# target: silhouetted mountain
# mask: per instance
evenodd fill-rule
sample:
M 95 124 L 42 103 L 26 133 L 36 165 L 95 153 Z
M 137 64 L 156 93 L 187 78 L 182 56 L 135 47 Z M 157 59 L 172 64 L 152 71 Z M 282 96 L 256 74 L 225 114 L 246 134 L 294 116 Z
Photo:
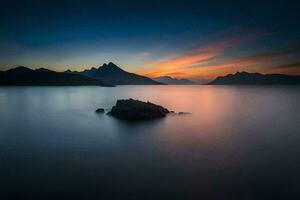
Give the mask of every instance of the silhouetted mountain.
M 44 68 L 40 68 L 35 70 L 37 72 L 55 72 L 48 69 Z
M 96 68 L 92 68 L 89 70 L 85 70 L 81 72 L 71 72 L 73 73 L 82 75 L 96 79 L 102 80 L 107 83 L 109 84 L 116 85 L 152 85 L 163 84 L 146 77 L 142 76 L 132 73 L 127 72 L 120 68 L 116 65 L 111 62 L 107 64 L 106 63 L 97 69 Z
M 27 74 L 32 73 L 33 70 L 32 70 L 28 68 L 23 66 L 18 66 L 20 67 L 13 68 L 3 72 L 4 73 L 7 75 L 12 76 L 19 76 Z
M 89 85 L 110 86 L 99 80 L 94 79 L 84 76 L 80 75 L 61 72 L 56 72 L 43 68 L 35 70 L 30 69 L 26 67 L 21 66 L 9 70 L 0 72 L 0 85 L 28 85 L 49 86 L 53 86 L 82 85 Z
M 292 76 L 280 74 L 269 74 L 265 75 L 258 73 L 238 72 L 234 74 L 230 74 L 223 77 L 218 77 L 213 81 L 207 84 L 216 85 L 268 85 L 293 84 L 300 84 L 300 76 Z
M 170 85 L 193 85 L 197 84 L 197 83 L 188 79 L 179 79 L 173 78 L 169 76 L 160 76 L 162 77 L 153 78 L 153 80 L 158 81 L 158 82 Z

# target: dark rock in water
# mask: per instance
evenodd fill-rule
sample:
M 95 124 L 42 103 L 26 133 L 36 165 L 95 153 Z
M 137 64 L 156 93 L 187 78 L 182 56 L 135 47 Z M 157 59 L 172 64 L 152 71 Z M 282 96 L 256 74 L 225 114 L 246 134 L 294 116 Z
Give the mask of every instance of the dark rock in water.
M 103 108 L 99 108 L 94 112 L 99 113 L 104 113 L 105 112 Z
M 170 114 L 169 110 L 161 106 L 148 102 L 144 102 L 137 100 L 131 99 L 127 99 L 129 100 L 118 100 L 116 104 L 111 110 L 108 114 L 109 115 L 113 116 L 120 119 L 130 121 L 138 121 L 156 119 L 165 117 L 169 112 Z

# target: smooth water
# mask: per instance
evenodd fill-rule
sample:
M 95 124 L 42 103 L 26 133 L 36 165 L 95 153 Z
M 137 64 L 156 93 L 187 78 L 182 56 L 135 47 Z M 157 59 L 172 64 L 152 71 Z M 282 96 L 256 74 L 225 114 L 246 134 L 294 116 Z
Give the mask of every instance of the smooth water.
M 0 199 L 59 199 L 220 199 L 297 199 L 300 188 L 300 87 L 274 86 L 131 86 L 120 86 L 115 88 L 93 87 L 0 87 Z M 94 112 L 97 108 L 102 107 L 108 110 L 115 104 L 116 99 L 131 98 L 153 102 L 175 111 L 192 112 L 188 115 L 170 115 L 163 119 L 150 122 L 128 123 L 113 118 L 104 114 L 98 114 Z

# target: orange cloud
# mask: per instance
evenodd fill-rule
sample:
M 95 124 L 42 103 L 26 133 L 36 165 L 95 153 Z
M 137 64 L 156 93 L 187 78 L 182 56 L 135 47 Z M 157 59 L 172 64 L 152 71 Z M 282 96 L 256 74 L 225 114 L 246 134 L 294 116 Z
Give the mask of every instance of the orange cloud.
M 153 77 L 166 75 L 175 77 L 188 78 L 204 80 L 211 80 L 215 78 L 217 76 L 225 75 L 229 73 L 233 73 L 242 69 L 250 66 L 254 66 L 259 64 L 261 63 L 257 60 L 253 60 L 244 59 L 240 60 L 236 60 L 229 62 L 220 64 L 212 65 L 206 65 L 196 66 L 188 68 L 176 68 L 170 69 L 166 71 L 155 71 L 151 74 Z
M 188 78 L 198 80 L 211 80 L 219 76 L 223 76 L 230 73 L 234 73 L 238 71 L 269 73 L 300 74 L 300 65 L 294 66 L 288 66 L 284 63 L 293 61 L 300 53 L 300 47 L 296 46 L 283 49 L 271 52 L 263 53 L 241 57 L 226 57 L 226 53 L 231 50 L 231 48 L 239 46 L 243 42 L 247 41 L 248 42 L 258 37 L 253 34 L 232 38 L 208 44 L 185 52 L 180 55 L 167 57 L 159 60 L 155 62 L 149 63 L 146 66 L 150 69 L 142 71 L 142 74 L 150 77 L 169 76 L 180 78 Z
M 174 56 L 170 56 L 166 57 L 154 62 L 148 63 L 144 66 L 143 71 L 139 72 L 143 75 L 151 77 L 166 76 L 171 76 L 179 78 L 200 78 L 201 76 L 206 79 L 211 78 L 213 77 L 206 74 L 212 72 L 219 71 L 224 68 L 231 67 L 236 65 L 241 66 L 248 66 L 256 64 L 259 64 L 259 58 L 254 59 L 242 60 L 237 60 L 224 63 L 220 64 L 213 64 L 214 60 L 219 57 L 223 55 L 230 48 L 235 47 L 239 45 L 244 42 L 252 40 L 258 37 L 257 34 L 250 33 L 238 37 L 234 37 L 210 43 L 190 50 L 182 53 L 181 55 Z
M 143 73 L 144 75 L 152 77 L 155 77 L 172 73 L 172 71 L 181 70 L 181 69 L 195 64 L 199 64 L 209 59 L 217 56 L 219 52 L 205 52 L 207 53 L 202 53 L 195 55 L 180 56 L 167 60 L 160 61 L 154 64 L 156 65 L 157 66 L 150 68 L 152 69 L 148 71 Z M 152 65 L 154 65 L 153 64 L 149 64 Z

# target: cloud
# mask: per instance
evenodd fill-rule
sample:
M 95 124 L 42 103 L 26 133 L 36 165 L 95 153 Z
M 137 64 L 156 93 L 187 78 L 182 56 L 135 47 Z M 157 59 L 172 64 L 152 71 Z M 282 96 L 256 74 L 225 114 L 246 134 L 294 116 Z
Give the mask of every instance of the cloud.
M 297 63 L 293 63 L 285 65 L 281 65 L 268 68 L 264 69 L 261 71 L 262 73 L 273 74 L 277 74 L 277 73 L 281 74 L 296 75 L 300 75 L 300 62 L 295 62 Z
M 171 55 L 154 62 L 147 63 L 147 67 L 151 68 L 141 73 L 147 76 L 154 77 L 167 75 L 182 78 L 190 78 L 200 80 L 210 80 L 218 76 L 224 75 L 238 71 L 260 72 L 275 71 L 292 74 L 293 73 L 298 73 L 298 69 L 287 65 L 290 63 L 299 61 L 300 51 L 300 45 L 290 45 L 286 47 L 278 49 L 266 51 L 266 50 L 259 53 L 245 55 L 239 54 L 233 57 L 228 55 L 228 54 L 236 49 L 240 52 L 239 48 L 245 45 L 247 47 L 258 39 L 265 36 L 270 35 L 270 34 L 263 32 L 252 32 L 240 35 L 237 37 L 233 37 L 215 41 L 188 50 L 176 55 Z
M 151 77 L 163 76 L 164 75 L 180 77 L 185 78 L 190 78 L 197 77 L 198 73 L 203 73 L 210 65 L 212 70 L 213 68 L 212 62 L 213 63 L 224 55 L 229 50 L 238 47 L 243 44 L 254 40 L 258 38 L 266 35 L 266 33 L 261 31 L 245 33 L 238 36 L 230 37 L 221 39 L 207 43 L 202 45 L 198 45 L 190 49 L 184 51 L 179 54 L 175 55 L 171 55 L 164 57 L 160 59 L 146 64 L 143 68 L 144 69 L 141 74 Z M 222 64 L 218 64 L 218 68 L 232 65 L 228 63 L 224 63 Z M 216 68 L 217 66 L 213 67 Z

